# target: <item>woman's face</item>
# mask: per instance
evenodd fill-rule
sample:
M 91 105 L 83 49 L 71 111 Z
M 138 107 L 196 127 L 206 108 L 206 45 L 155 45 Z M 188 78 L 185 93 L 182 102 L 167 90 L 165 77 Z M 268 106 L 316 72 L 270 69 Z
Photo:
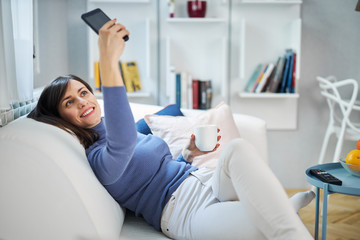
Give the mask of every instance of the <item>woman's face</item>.
M 58 108 L 60 115 L 63 119 L 79 127 L 84 128 L 91 128 L 95 126 L 101 122 L 101 110 L 97 101 L 94 95 L 87 89 L 85 85 L 78 81 L 71 79 L 67 86 L 66 92 L 64 96 L 60 102 Z

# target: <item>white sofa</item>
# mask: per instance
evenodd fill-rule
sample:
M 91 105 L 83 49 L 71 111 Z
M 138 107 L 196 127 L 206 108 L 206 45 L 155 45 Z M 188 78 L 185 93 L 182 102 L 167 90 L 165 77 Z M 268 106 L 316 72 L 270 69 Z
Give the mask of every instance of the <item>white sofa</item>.
M 85 151 L 75 137 L 55 127 L 26 118 L 21 118 L 0 129 L 0 240 L 70 240 L 74 239 L 83 240 L 148 239 L 168 239 L 165 235 L 156 231 L 144 221 L 130 213 L 126 213 L 113 199 L 97 180 L 90 167 L 86 158 Z M 263 158 L 267 161 L 267 139 L 265 122 L 259 118 L 234 113 L 234 120 L 242 137 L 253 143 Z M 139 104 L 131 104 L 135 120 L 142 118 L 146 114 L 152 114 L 163 107 Z M 191 110 L 181 109 L 186 116 L 193 116 L 199 113 L 199 110 Z

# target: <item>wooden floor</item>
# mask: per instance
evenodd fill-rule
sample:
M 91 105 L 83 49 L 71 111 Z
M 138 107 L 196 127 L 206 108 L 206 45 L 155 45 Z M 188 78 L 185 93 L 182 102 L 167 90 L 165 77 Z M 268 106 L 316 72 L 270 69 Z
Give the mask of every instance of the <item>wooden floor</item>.
M 360 197 L 346 195 L 340 194 L 331 194 L 328 204 L 327 231 L 327 240 L 360 240 Z M 299 211 L 299 215 L 310 233 L 314 236 L 315 216 L 315 198 L 309 205 Z M 297 192 L 303 191 L 307 191 L 309 189 L 286 189 L 287 194 L 291 196 Z M 319 239 L 321 239 L 321 225 L 322 221 L 320 215 L 319 234 Z M 322 208 L 322 189 L 320 192 L 320 213 Z

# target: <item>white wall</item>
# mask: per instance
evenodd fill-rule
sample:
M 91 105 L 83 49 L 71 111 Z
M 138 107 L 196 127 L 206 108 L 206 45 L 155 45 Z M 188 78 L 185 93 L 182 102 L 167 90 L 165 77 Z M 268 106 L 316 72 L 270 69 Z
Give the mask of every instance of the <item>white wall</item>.
M 48 84 L 53 79 L 59 75 L 62 75 L 68 71 L 67 66 L 68 55 L 67 48 L 68 47 L 67 40 L 67 6 L 66 1 L 54 0 L 49 1 L 43 0 L 38 0 L 38 17 L 39 51 L 39 57 L 40 73 L 35 73 L 34 80 L 34 87 L 36 88 Z
M 88 75 L 87 64 L 87 35 L 86 26 L 81 20 L 80 15 L 86 11 L 86 0 L 37 0 L 39 47 L 40 73 L 35 73 L 34 80 L 34 88 L 41 87 L 47 84 L 52 80 L 59 76 L 71 73 L 87 79 Z
M 357 0 L 303 0 L 302 9 L 302 39 L 301 80 L 299 84 L 300 97 L 298 114 L 298 129 L 293 131 L 269 131 L 268 141 L 270 165 L 285 187 L 290 188 L 304 188 L 309 186 L 306 182 L 304 174 L 307 167 L 316 164 L 328 120 L 328 109 L 324 99 L 319 96 L 319 90 L 315 77 L 319 75 L 335 75 L 340 79 L 352 77 L 360 81 L 360 71 L 359 64 L 360 48 L 358 44 L 360 40 L 360 12 L 354 12 Z M 38 0 L 39 4 L 40 65 L 41 73 L 35 76 L 35 87 L 46 84 L 55 77 L 69 72 L 77 74 L 86 79 L 88 75 L 86 59 L 88 55 L 86 48 L 86 27 L 78 17 L 86 8 L 86 0 L 65 1 L 59 0 Z M 347 143 L 345 151 L 351 149 L 354 143 Z M 334 141 L 332 141 L 331 149 L 334 149 Z
M 294 131 L 269 131 L 269 151 L 270 165 L 285 187 L 294 188 L 301 188 L 309 186 L 306 182 L 304 175 L 305 169 L 317 163 L 323 138 L 328 122 L 328 108 L 326 102 L 319 94 L 319 88 L 315 79 L 317 75 L 327 76 L 334 75 L 341 79 L 354 78 L 360 81 L 360 70 L 359 63 L 360 49 L 359 45 L 360 37 L 360 12 L 354 11 L 357 0 L 351 0 L 343 1 L 339 0 L 304 0 L 302 6 L 302 40 L 301 79 L 299 88 L 300 98 L 298 116 L 298 129 Z M 353 142 L 346 142 L 343 154 L 355 146 Z M 330 154 L 334 148 L 334 137 L 330 144 Z M 331 157 L 328 155 L 330 161 Z

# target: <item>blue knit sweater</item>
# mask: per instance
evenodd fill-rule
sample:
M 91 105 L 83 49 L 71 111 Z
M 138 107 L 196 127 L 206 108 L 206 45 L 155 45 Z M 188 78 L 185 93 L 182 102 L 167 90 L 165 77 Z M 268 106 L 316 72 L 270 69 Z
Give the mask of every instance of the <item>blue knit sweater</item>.
M 141 216 L 156 229 L 160 231 L 161 212 L 172 194 L 191 172 L 198 168 L 192 166 L 183 159 L 181 155 L 174 161 L 167 144 L 162 139 L 152 135 L 144 135 L 136 132 L 135 122 L 130 108 L 124 87 L 103 87 L 104 101 L 104 112 L 105 118 L 94 128 L 100 135 L 99 140 L 89 147 L 86 151 L 89 162 L 96 176 L 115 200 L 122 206 L 134 212 L 137 216 Z

